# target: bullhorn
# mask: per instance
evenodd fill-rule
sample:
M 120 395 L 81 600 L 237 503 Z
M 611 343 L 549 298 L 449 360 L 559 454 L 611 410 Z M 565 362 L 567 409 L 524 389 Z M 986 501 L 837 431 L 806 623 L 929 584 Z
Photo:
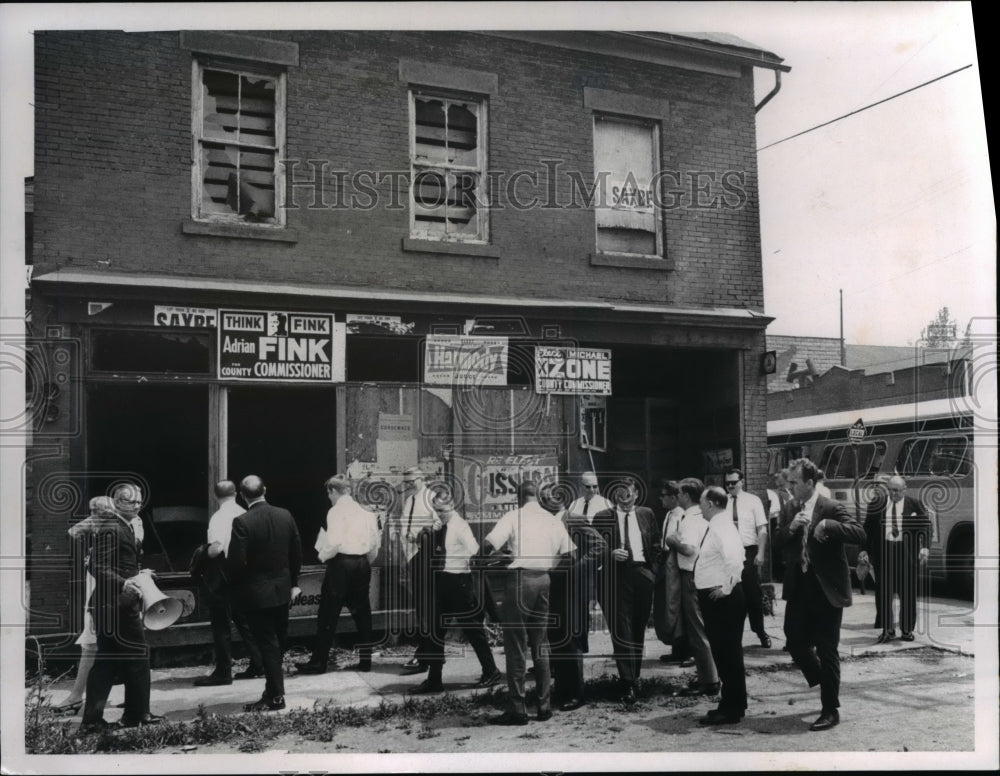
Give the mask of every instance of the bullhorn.
M 147 629 L 155 631 L 162 630 L 172 625 L 179 619 L 183 612 L 183 605 L 180 600 L 167 596 L 158 588 L 150 574 L 140 572 L 134 579 L 142 598 L 143 623 Z

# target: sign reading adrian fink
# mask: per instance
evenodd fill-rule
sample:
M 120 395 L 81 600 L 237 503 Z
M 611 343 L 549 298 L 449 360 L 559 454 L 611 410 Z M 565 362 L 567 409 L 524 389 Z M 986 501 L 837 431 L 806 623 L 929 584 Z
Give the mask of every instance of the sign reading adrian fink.
M 592 395 L 611 395 L 611 351 L 606 349 L 594 349 L 542 346 L 536 346 L 535 351 L 535 388 L 537 394 Z
M 301 313 L 273 311 L 230 310 L 220 309 L 218 319 L 218 341 L 219 375 L 220 379 L 259 381 L 290 381 L 320 383 L 333 382 L 336 378 L 334 342 L 334 323 L 332 314 Z

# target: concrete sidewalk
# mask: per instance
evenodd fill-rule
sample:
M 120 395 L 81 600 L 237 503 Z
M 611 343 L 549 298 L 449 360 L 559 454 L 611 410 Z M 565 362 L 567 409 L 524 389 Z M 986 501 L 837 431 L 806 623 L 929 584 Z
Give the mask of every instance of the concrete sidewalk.
M 872 627 L 875 614 L 874 595 L 854 595 L 854 605 L 845 609 L 840 646 L 841 655 L 877 654 L 931 646 L 966 655 L 974 654 L 973 603 L 941 598 L 920 600 L 915 642 L 875 643 L 878 632 Z M 287 709 L 310 708 L 316 703 L 325 704 L 377 706 L 382 702 L 401 703 L 424 678 L 423 674 L 401 676 L 401 667 L 411 651 L 399 649 L 391 658 L 376 652 L 371 673 L 334 670 L 322 675 L 286 675 L 285 682 Z M 242 712 L 243 704 L 260 698 L 264 679 L 234 681 L 232 685 L 213 687 L 194 687 L 193 680 L 211 670 L 209 666 L 157 669 L 152 672 L 151 710 L 167 716 L 170 721 L 193 720 L 203 704 L 207 713 L 227 715 Z M 774 615 L 765 617 L 765 625 L 774 642 L 770 650 L 760 647 L 757 637 L 746 627 L 744 633 L 744 656 L 747 669 L 792 662 L 783 648 L 785 641 L 782 629 L 784 607 L 780 597 L 780 585 L 775 585 L 778 599 Z M 482 691 L 473 688 L 482 671 L 474 654 L 465 644 L 449 643 L 444 675 L 445 693 L 471 694 Z M 694 669 L 664 665 L 658 656 L 668 652 L 650 628 L 647 632 L 643 678 L 660 677 L 682 683 L 694 675 Z M 590 635 L 590 651 L 584 662 L 586 678 L 617 675 L 608 632 L 599 630 Z M 113 721 L 121 714 L 115 705 L 123 700 L 123 687 L 114 686 L 104 718 Z M 70 690 L 71 682 L 66 681 L 53 686 L 52 698 L 61 698 Z M 501 671 L 505 667 L 502 646 L 493 648 Z

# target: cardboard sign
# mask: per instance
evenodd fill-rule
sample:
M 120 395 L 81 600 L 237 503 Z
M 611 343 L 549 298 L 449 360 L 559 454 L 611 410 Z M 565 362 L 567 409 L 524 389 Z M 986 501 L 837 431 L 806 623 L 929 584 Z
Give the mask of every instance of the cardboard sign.
M 335 326 L 332 314 L 219 309 L 218 357 L 219 379 L 264 382 L 284 381 L 314 383 L 330 383 L 343 378 L 343 337 L 338 338 L 341 346 L 335 348 Z
M 524 481 L 539 482 L 551 481 L 558 476 L 558 460 L 555 453 L 533 453 L 529 454 L 496 454 L 456 455 L 454 461 L 455 476 L 460 482 L 464 497 L 465 518 L 471 523 L 494 522 L 507 512 L 517 507 L 517 486 Z
M 538 394 L 551 394 L 574 395 L 586 394 L 599 395 L 611 395 L 611 351 L 606 349 L 587 349 L 563 347 L 537 346 L 535 350 L 535 389 Z
M 507 382 L 508 342 L 507 337 L 487 337 L 452 335 L 428 335 L 425 348 L 424 382 L 433 385 L 505 386 Z
M 208 308 L 154 305 L 154 325 L 169 327 L 205 328 L 214 328 L 217 323 L 217 310 Z

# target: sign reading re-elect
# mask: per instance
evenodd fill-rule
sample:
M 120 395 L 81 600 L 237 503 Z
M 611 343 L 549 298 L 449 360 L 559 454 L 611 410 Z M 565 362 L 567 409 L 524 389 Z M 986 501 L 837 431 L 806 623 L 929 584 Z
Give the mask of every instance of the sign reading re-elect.
M 262 381 L 333 382 L 335 378 L 334 359 L 334 322 L 332 314 L 282 312 L 277 311 L 227 310 L 219 309 L 218 319 L 219 379 Z
M 535 388 L 537 394 L 553 394 L 574 395 L 578 394 L 611 395 L 611 351 L 606 349 L 592 349 L 546 346 L 535 346 Z

